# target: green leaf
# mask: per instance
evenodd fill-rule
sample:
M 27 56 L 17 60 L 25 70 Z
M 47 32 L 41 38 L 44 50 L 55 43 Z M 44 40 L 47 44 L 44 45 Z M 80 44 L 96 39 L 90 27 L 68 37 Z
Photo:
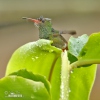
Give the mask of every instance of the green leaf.
M 50 76 L 49 76 L 53 66 L 54 66 L 54 64 L 60 55 L 62 50 L 57 48 L 53 46 L 51 46 L 51 44 L 52 42 L 48 40 L 41 39 L 35 42 L 31 42 L 24 45 L 15 51 L 10 60 L 7 66 L 6 75 L 9 75 L 11 73 L 24 68 L 28 70 L 28 71 L 32 71 L 34 73 L 38 73 L 42 75 L 46 76 L 46 77 L 48 80 Z
M 80 36 L 77 38 L 75 38 L 71 36 L 68 42 L 68 44 L 69 52 L 76 57 L 78 57 L 79 54 L 81 50 L 88 40 L 88 38 L 87 34 L 83 34 L 85 35 Z
M 13 99 L 20 100 L 51 100 L 50 94 L 48 92 L 44 85 L 41 81 L 39 82 L 24 78 L 19 76 L 13 75 L 9 76 L 7 76 L 1 79 L 0 82 L 0 99 L 3 100 L 15 100 Z
M 71 91 L 70 93 L 69 100 L 73 100 L 74 97 L 74 100 L 89 100 L 89 98 L 91 91 L 92 88 L 95 80 L 96 75 L 97 65 L 89 65 L 92 64 L 96 63 L 94 64 L 100 63 L 100 58 L 99 56 L 98 58 L 100 49 L 98 45 L 100 44 L 100 33 L 95 33 L 91 35 L 90 36 L 86 44 L 85 43 L 83 47 L 81 47 L 81 51 L 79 52 L 78 53 L 77 58 L 79 59 L 71 64 L 71 69 L 74 68 L 72 73 L 70 77 L 70 91 Z M 74 47 L 73 45 L 71 49 L 73 50 L 72 53 L 73 55 L 75 51 L 74 52 Z M 82 68 L 75 68 L 79 66 Z M 86 67 L 82 66 L 84 65 L 88 67 Z M 74 45 L 78 45 L 77 43 Z M 94 62 L 96 61 L 98 60 L 98 62 Z M 94 50 L 95 48 L 95 52 Z M 77 95 L 78 94 L 80 95 Z
M 41 39 L 35 42 L 28 43 L 24 45 L 15 51 L 10 60 L 7 67 L 6 74 L 7 75 L 12 74 L 10 73 L 15 72 L 19 70 L 24 68 L 25 69 L 32 72 L 33 73 L 43 75 L 50 81 L 52 86 L 51 88 L 52 100 L 59 99 L 60 95 L 59 97 L 60 91 L 60 77 L 61 69 L 60 71 L 61 65 L 61 54 L 62 50 L 53 46 L 51 46 L 51 44 L 52 42 L 48 40 Z M 58 83 L 56 86 L 55 82 L 59 82 Z M 54 92 L 57 90 L 59 92 Z
M 69 96 L 69 100 L 73 100 L 74 97 L 74 100 L 89 100 L 90 95 L 95 79 L 96 75 L 97 65 L 92 65 L 87 67 L 83 67 L 81 66 L 80 68 L 76 68 L 72 70 L 74 71 L 71 71 L 70 77 L 70 81 L 69 85 L 70 87 Z
M 91 64 L 96 64 L 100 63 L 100 32 L 98 33 L 94 33 L 91 35 L 90 36 L 88 41 L 80 53 L 79 57 L 79 61 L 80 63 Z
M 59 100 L 60 96 L 60 92 L 61 78 L 61 57 L 59 57 L 56 62 L 52 71 L 50 83 L 51 83 L 51 88 L 52 100 Z
M 94 33 L 93 37 L 92 34 L 89 39 L 89 41 L 87 35 L 84 35 L 80 37 L 77 39 L 71 38 L 69 42 L 69 47 L 68 56 L 71 63 L 70 68 L 68 71 L 68 74 L 66 74 L 66 71 L 68 70 L 63 70 L 62 72 L 62 67 L 65 69 L 68 67 L 65 59 L 64 65 L 63 67 L 62 64 L 63 60 L 62 62 L 61 53 L 63 51 L 51 45 L 52 42 L 48 40 L 37 40 L 39 41 L 29 43 L 21 47 L 15 51 L 10 60 L 7 67 L 6 75 L 8 75 L 13 72 L 17 71 L 24 68 L 28 70 L 28 71 L 32 71 L 32 73 L 43 75 L 50 81 L 51 85 L 51 90 L 52 100 L 59 100 L 61 96 L 61 92 L 62 94 L 64 90 L 69 96 L 68 100 L 73 100 L 74 97 L 74 100 L 89 100 L 90 93 L 95 79 L 96 69 L 97 69 L 96 65 L 86 65 L 89 64 L 93 64 L 95 60 L 98 61 L 100 60 L 100 57 L 96 57 L 100 50 L 99 49 L 99 43 L 95 44 L 97 43 L 94 41 L 99 41 L 100 39 L 100 35 L 96 35 L 96 37 Z M 70 76 L 68 80 L 66 84 L 66 82 L 63 78 L 64 74 L 66 78 L 69 74 Z M 63 82 L 65 83 L 64 88 L 66 89 L 62 90 L 61 87 L 62 81 Z M 96 52 L 96 56 L 95 53 L 92 49 L 92 53 L 91 52 L 91 48 L 93 49 L 94 48 Z M 82 68 L 75 68 L 79 66 Z M 82 66 L 84 65 L 88 66 L 86 67 Z M 69 88 L 66 88 L 66 86 L 69 86 Z M 92 46 L 91 44 L 93 43 L 93 47 L 90 46 Z M 71 71 L 73 68 L 73 72 Z M 66 97 L 66 95 L 63 96 Z M 68 93 L 69 90 L 69 95 Z M 97 47 L 97 51 L 96 49 Z M 88 61 L 89 59 L 89 63 Z M 97 63 L 96 61 L 95 63 Z M 69 85 L 66 85 L 67 84 Z M 46 88 L 47 90 L 47 87 Z M 49 92 L 49 89 L 48 90 Z
M 45 86 L 49 94 L 50 94 L 50 85 L 48 81 L 47 81 L 45 77 L 38 74 L 33 74 L 32 72 L 28 72 L 26 69 L 22 69 L 20 70 L 19 70 L 16 72 L 11 73 L 10 75 L 14 75 L 24 77 L 22 78 L 26 78 L 37 82 L 42 82 Z
M 73 53 L 68 52 L 68 58 L 70 62 L 71 63 L 72 63 L 78 60 L 79 59 L 72 54 Z M 70 50 L 70 49 L 69 48 L 69 50 Z
M 88 41 L 84 46 L 79 54 L 78 59 L 78 61 L 74 62 L 71 66 L 72 68 L 85 65 L 95 64 L 99 64 L 100 62 L 100 31 L 99 33 L 95 33 L 91 34 Z

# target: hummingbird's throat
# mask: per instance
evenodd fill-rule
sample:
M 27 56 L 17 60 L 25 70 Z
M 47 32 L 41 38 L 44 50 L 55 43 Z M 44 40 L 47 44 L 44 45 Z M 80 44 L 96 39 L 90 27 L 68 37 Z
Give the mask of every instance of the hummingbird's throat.
M 49 39 L 52 34 L 52 28 L 46 26 L 40 25 L 39 28 L 39 38 L 42 39 Z

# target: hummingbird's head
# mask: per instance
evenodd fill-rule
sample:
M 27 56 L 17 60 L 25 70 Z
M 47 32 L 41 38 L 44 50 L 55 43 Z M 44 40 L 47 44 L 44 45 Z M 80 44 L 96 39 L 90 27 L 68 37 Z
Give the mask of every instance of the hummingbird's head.
M 49 18 L 43 18 L 43 16 L 40 16 L 40 17 L 36 19 L 24 17 L 22 18 L 24 19 L 31 20 L 29 21 L 34 22 L 35 26 L 39 27 L 37 28 L 44 27 L 50 27 L 51 25 L 51 19 Z
M 25 19 L 32 21 L 30 22 L 34 22 L 35 26 L 38 27 L 39 31 L 39 38 L 45 38 L 45 39 L 49 38 L 49 35 L 52 34 L 52 28 L 51 19 L 49 18 L 45 18 L 41 17 L 36 19 L 24 17 L 22 18 Z

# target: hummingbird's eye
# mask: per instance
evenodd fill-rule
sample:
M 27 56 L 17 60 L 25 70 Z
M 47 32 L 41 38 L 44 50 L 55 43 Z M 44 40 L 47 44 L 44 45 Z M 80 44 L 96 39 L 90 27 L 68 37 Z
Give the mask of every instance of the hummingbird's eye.
M 40 21 L 43 23 L 45 22 L 45 18 L 44 20 L 43 16 L 39 16 L 41 17 L 36 19 Z
M 45 21 L 45 19 L 42 19 L 43 24 Z

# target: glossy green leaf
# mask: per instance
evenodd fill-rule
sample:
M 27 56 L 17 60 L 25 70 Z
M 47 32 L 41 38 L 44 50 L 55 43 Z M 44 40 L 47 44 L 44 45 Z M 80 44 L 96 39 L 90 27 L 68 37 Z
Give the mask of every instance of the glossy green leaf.
M 59 57 L 56 62 L 52 71 L 50 82 L 51 84 L 51 88 L 52 100 L 59 100 L 60 96 L 60 92 L 61 78 L 61 57 Z
M 57 48 L 53 46 L 51 46 L 51 44 L 52 42 L 48 40 L 40 39 L 42 40 L 39 40 L 35 42 L 28 43 L 24 45 L 15 51 L 10 60 L 7 67 L 6 74 L 7 75 L 8 75 L 13 72 L 17 71 L 24 68 L 24 69 L 28 69 L 27 70 L 37 74 L 43 75 L 50 81 L 52 86 L 51 88 L 52 100 L 58 99 L 59 98 L 60 90 L 60 76 L 61 60 L 61 56 L 60 58 L 62 50 Z M 57 80 L 58 84 L 56 85 L 55 83 Z M 54 92 L 57 90 L 59 92 Z
M 68 59 L 70 62 L 70 64 L 78 60 L 79 59 L 72 54 L 73 53 L 68 52 Z M 69 48 L 69 50 L 70 50 L 70 49 Z
M 28 79 L 18 76 L 12 75 L 11 76 L 7 76 L 1 79 L 0 82 L 0 99 L 3 100 L 42 100 L 40 99 L 45 100 L 51 100 L 51 99 L 50 95 L 45 87 L 45 85 L 41 82 L 42 81 L 38 82 Z
M 33 73 L 26 70 L 26 69 L 23 69 L 19 70 L 16 72 L 11 73 L 10 75 L 14 75 L 23 77 L 24 78 L 32 80 L 38 82 L 42 82 L 45 86 L 49 94 L 50 94 L 50 85 L 48 81 L 46 80 L 45 76 L 42 76 L 38 74 L 33 74 Z
M 79 62 L 82 63 L 93 64 L 91 63 L 95 64 L 93 63 L 97 64 L 100 63 L 100 32 L 98 33 L 92 33 L 94 34 L 90 35 L 89 40 L 84 47 L 80 53 L 79 58 Z
M 78 56 L 81 50 L 88 40 L 88 35 L 86 34 L 83 35 L 78 37 L 79 38 L 73 38 L 75 37 L 71 36 L 68 42 L 68 44 L 69 52 L 76 57 Z
M 28 71 L 32 71 L 32 73 L 36 73 L 42 75 L 43 75 L 50 81 L 51 85 L 51 92 L 52 100 L 63 100 L 61 97 L 61 94 L 65 91 L 64 93 L 67 93 L 68 96 L 69 94 L 68 98 L 67 98 L 65 94 L 63 95 L 65 98 L 64 100 L 69 99 L 70 100 L 89 100 L 90 93 L 95 79 L 95 76 L 97 67 L 96 65 L 92 65 L 90 64 L 95 64 L 91 61 L 99 61 L 95 63 L 99 63 L 100 57 L 97 57 L 95 56 L 100 54 L 98 54 L 100 50 L 99 50 L 100 34 L 99 36 L 100 33 L 96 34 L 94 34 L 89 37 L 89 41 L 87 35 L 84 35 L 78 38 L 72 38 L 70 39 L 68 44 L 69 48 L 68 52 L 68 59 L 66 60 L 64 61 L 61 57 L 62 50 L 50 45 L 52 42 L 48 40 L 44 40 L 42 39 L 35 42 L 32 42 L 25 45 L 16 50 L 12 56 L 8 64 L 6 74 L 7 75 L 11 74 L 11 73 L 19 70 L 24 68 L 28 70 Z M 67 66 L 67 63 L 66 63 L 69 58 L 69 60 L 71 64 Z M 64 89 L 60 88 L 62 87 L 61 83 L 64 83 Z M 69 66 L 70 66 L 70 69 L 69 70 L 65 69 Z M 68 76 L 70 76 L 67 82 L 66 83 L 67 77 Z M 84 67 L 85 64 L 88 67 Z M 69 88 L 65 88 L 68 86 L 69 86 Z M 63 77 L 65 77 L 65 81 L 64 79 Z M 49 92 L 49 88 L 50 88 L 49 86 L 48 90 Z M 70 70 L 74 69 L 73 70 L 73 71 Z M 68 74 L 65 73 L 68 72 Z M 79 67 L 81 68 L 76 68 Z M 93 49 L 94 47 L 94 51 Z M 95 54 L 96 51 L 96 55 Z M 64 62 L 64 66 L 63 64 Z
M 75 67 L 86 65 L 95 64 L 99 64 L 100 62 L 100 32 L 98 33 L 94 33 L 90 35 L 89 39 L 82 49 L 80 53 L 79 52 L 78 61 L 75 62 L 71 65 L 72 67 L 77 66 Z
M 69 85 L 70 87 L 69 96 L 69 100 L 73 100 L 74 97 L 74 100 L 89 100 L 90 95 L 95 79 L 96 75 L 97 65 L 93 65 L 86 67 L 82 67 L 82 66 L 79 68 L 75 68 L 72 72 L 71 70 L 70 81 Z
M 57 59 L 60 55 L 61 53 L 61 49 L 55 48 L 57 47 L 51 46 L 51 44 L 52 42 L 48 40 L 40 39 L 42 40 L 39 40 L 35 42 L 31 42 L 24 45 L 15 51 L 10 60 L 7 66 L 6 75 L 10 74 L 11 73 L 24 68 L 28 70 L 33 72 L 34 73 L 38 73 L 43 75 L 46 76 L 47 79 L 49 79 L 52 68 L 52 67 Z
M 95 61 L 98 58 L 100 61 L 100 57 L 97 56 L 97 52 L 99 54 L 98 52 L 100 51 L 98 46 L 99 45 L 95 43 L 95 41 L 99 41 L 97 42 L 100 43 L 100 35 L 99 35 L 100 33 L 96 33 L 98 34 L 92 34 L 89 38 L 89 39 L 86 44 L 82 43 L 83 44 L 85 45 L 82 48 L 81 46 L 81 51 L 76 54 L 78 54 L 77 56 L 78 60 L 75 62 L 71 64 L 71 68 L 74 68 L 70 77 L 70 94 L 69 98 L 70 96 L 69 100 L 73 100 L 74 97 L 74 100 L 89 100 L 89 97 L 94 83 L 96 75 L 97 65 L 90 65 L 95 63 L 91 62 L 87 63 L 85 63 L 92 59 Z M 96 52 L 94 52 L 93 48 L 97 49 L 96 50 Z M 79 45 L 76 42 L 75 46 Z M 73 55 L 75 51 L 73 50 L 72 53 Z M 82 65 L 86 65 L 86 67 L 83 66 L 82 68 Z M 81 43 L 83 38 L 82 39 L 80 38 L 81 39 L 80 43 Z M 75 68 L 79 66 L 80 66 L 80 68 Z M 84 59 L 84 54 L 86 54 L 85 57 Z M 72 46 L 74 48 L 70 48 L 73 49 L 75 48 Z M 90 58 L 87 57 L 91 56 L 90 57 Z M 86 62 L 83 61 L 85 60 Z M 78 94 L 80 95 L 75 95 Z M 100 63 L 99 61 L 98 63 Z M 76 40 L 77 42 L 77 39 Z M 86 49 L 87 48 L 89 49 Z

